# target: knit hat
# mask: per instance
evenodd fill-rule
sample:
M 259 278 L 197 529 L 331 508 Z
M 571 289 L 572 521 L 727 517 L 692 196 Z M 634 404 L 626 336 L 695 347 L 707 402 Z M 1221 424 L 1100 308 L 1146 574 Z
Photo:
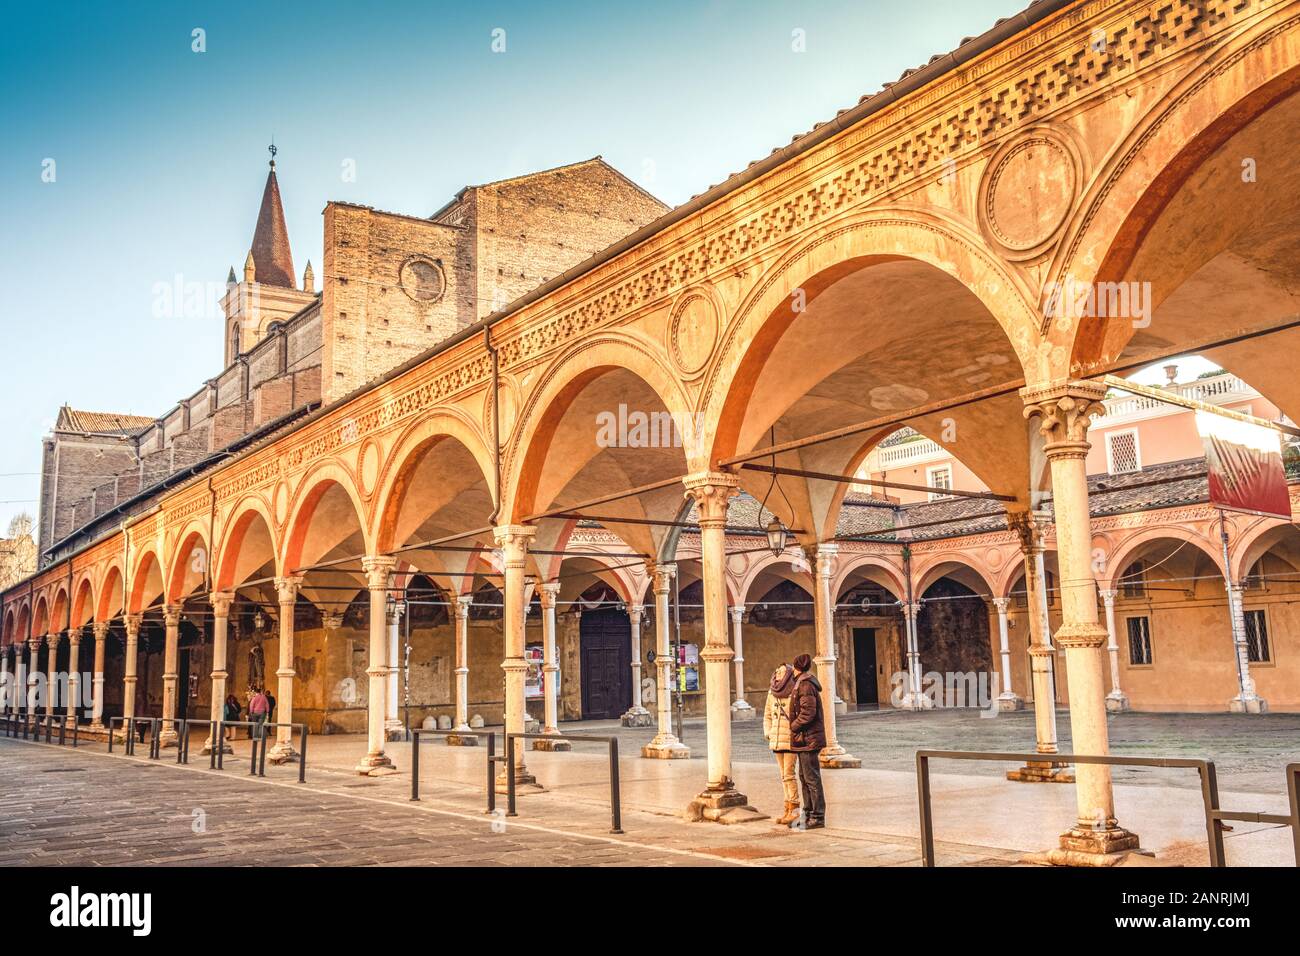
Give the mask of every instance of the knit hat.
M 810 670 L 812 662 L 810 656 L 806 654 L 802 654 L 794 658 L 793 665 L 796 671 L 804 674 Z

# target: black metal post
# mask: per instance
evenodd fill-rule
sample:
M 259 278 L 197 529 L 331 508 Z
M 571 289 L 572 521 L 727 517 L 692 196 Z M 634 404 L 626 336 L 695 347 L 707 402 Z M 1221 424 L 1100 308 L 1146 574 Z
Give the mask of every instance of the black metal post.
M 621 827 L 621 813 L 618 750 L 618 741 L 616 737 L 610 737 L 609 744 L 610 778 L 611 794 L 611 833 L 620 834 L 624 832 Z
M 514 735 L 508 732 L 505 735 L 505 740 L 507 775 L 507 816 L 512 817 L 517 815 L 516 806 L 515 761 Z
M 930 802 L 930 792 L 928 766 L 928 757 L 918 751 L 916 758 L 918 793 L 920 808 L 920 828 L 922 859 L 922 867 L 934 867 L 934 853 L 933 830 Z
M 419 766 L 420 730 L 412 730 L 411 781 L 411 792 L 410 801 L 419 801 Z
M 302 723 L 299 761 L 299 783 L 306 783 L 305 776 L 307 761 L 308 728 L 306 723 Z
M 210 769 L 223 769 L 224 741 L 224 719 L 220 719 L 216 722 L 217 728 L 217 736 L 214 741 L 214 745 L 210 752 Z
M 1295 860 L 1297 867 L 1300 867 L 1300 763 L 1292 763 L 1287 766 L 1286 771 Z
M 495 778 L 496 772 L 495 733 L 490 731 L 487 735 L 487 810 L 489 814 L 495 813 L 496 805 Z
M 1220 808 L 1217 786 L 1217 777 L 1214 764 L 1207 761 L 1199 767 L 1201 781 L 1203 802 L 1207 831 L 1207 843 L 1210 867 L 1220 868 L 1226 865 L 1221 823 L 1216 815 Z

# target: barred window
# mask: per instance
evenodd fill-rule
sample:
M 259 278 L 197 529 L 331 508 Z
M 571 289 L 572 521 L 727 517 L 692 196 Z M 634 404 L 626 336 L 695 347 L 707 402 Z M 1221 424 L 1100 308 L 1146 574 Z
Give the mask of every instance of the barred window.
M 950 466 L 940 466 L 927 469 L 927 486 L 937 490 L 929 494 L 929 501 L 938 500 L 949 496 L 943 493 L 952 489 L 952 471 Z
M 1119 474 L 1139 471 L 1141 467 L 1137 430 L 1106 433 L 1108 468 L 1110 474 Z
M 1130 664 L 1137 666 L 1152 664 L 1152 651 L 1150 635 L 1149 617 L 1129 617 L 1126 621 L 1129 647 Z
M 1244 611 L 1248 662 L 1253 663 L 1266 663 L 1271 661 L 1266 615 L 1263 609 Z
M 1145 563 L 1139 560 L 1131 563 L 1121 577 L 1121 596 L 1127 599 L 1139 599 L 1146 596 L 1145 585 Z

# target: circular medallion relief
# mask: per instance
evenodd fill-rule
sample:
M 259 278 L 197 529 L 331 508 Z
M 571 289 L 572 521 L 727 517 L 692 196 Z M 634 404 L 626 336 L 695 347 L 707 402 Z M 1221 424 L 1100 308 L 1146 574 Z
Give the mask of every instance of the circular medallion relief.
M 1077 199 L 1081 177 L 1081 163 L 1073 146 L 1056 133 L 1034 130 L 1005 147 L 994 156 L 981 184 L 980 209 L 987 233 L 1013 258 L 1028 258 L 1038 254 L 1058 238 Z
M 277 525 L 283 526 L 288 516 L 289 493 L 287 485 L 283 480 L 276 487 L 273 498 L 274 516 Z
M 441 265 L 427 256 L 411 256 L 399 268 L 399 283 L 404 293 L 412 300 L 423 303 L 434 303 L 441 299 L 445 290 L 445 278 Z
M 709 295 L 699 290 L 688 290 L 674 307 L 669 326 L 669 344 L 672 357 L 681 372 L 688 375 L 700 371 L 712 355 L 716 342 L 720 324 L 717 306 Z
M 381 457 L 378 445 L 375 441 L 369 440 L 363 446 L 358 457 L 358 473 L 360 481 L 362 495 L 368 498 L 373 493 L 378 477 Z

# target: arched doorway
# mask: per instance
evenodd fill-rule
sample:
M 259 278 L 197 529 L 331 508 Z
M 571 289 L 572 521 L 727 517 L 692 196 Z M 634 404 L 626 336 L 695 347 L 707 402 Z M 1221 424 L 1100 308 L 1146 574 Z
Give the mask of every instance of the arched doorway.
M 626 609 L 608 585 L 598 584 L 584 592 L 581 599 L 580 640 L 581 703 L 583 719 L 603 719 L 618 718 L 631 706 L 630 657 L 630 619 Z

